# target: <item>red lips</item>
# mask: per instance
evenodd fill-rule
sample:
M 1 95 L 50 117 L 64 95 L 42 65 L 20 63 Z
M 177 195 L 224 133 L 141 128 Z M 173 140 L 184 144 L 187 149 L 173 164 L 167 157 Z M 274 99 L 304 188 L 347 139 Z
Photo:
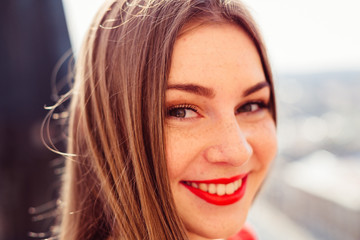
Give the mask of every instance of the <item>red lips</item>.
M 184 186 L 190 190 L 195 195 L 209 203 L 216 205 L 220 205 L 220 206 L 233 204 L 234 203 L 238 201 L 244 196 L 246 188 L 247 177 L 247 173 L 246 175 L 240 175 L 230 178 L 226 178 L 210 180 L 201 181 L 197 181 L 181 182 Z M 231 194 L 225 194 L 221 196 L 217 194 L 212 194 L 195 187 L 187 183 L 194 183 L 198 184 L 202 183 L 209 184 L 228 184 L 236 181 L 238 180 L 241 179 L 242 181 L 240 188 L 235 191 Z

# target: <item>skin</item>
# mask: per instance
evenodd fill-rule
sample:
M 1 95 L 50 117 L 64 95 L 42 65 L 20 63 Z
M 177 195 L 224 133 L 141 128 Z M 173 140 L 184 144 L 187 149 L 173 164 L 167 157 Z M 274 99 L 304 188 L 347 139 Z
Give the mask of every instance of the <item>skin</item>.
M 266 82 L 260 58 L 254 44 L 245 32 L 239 26 L 229 23 L 212 23 L 198 26 L 180 36 L 175 43 L 168 85 L 166 92 L 166 106 L 168 110 L 165 127 L 167 160 L 170 183 L 176 206 L 190 239 L 213 239 L 226 238 L 237 233 L 243 226 L 249 209 L 268 171 L 270 165 L 276 154 L 277 147 L 275 125 L 267 106 L 270 96 L 270 90 Z M 212 204 L 205 201 L 192 193 L 180 182 L 185 181 L 207 180 L 221 178 L 228 178 L 244 173 L 248 174 L 246 193 L 241 200 L 233 204 L 222 206 Z M 264 86 L 249 92 L 248 90 L 259 84 Z M 200 87 L 207 88 L 199 92 Z

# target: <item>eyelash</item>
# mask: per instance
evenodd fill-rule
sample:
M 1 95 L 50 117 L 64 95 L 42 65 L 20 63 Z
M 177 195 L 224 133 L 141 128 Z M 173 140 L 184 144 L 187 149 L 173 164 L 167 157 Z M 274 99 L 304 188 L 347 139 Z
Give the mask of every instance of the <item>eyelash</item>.
M 265 101 L 252 101 L 248 102 L 242 105 L 238 108 L 237 107 L 236 112 L 237 114 L 244 113 L 254 113 L 263 109 L 269 109 L 269 104 L 264 102 Z M 253 111 L 241 111 L 243 107 L 254 105 L 252 104 L 256 104 L 258 107 L 258 109 Z
M 194 113 L 198 113 L 198 109 L 195 105 L 189 104 L 182 104 L 178 105 L 172 106 L 167 109 L 167 116 L 170 117 L 180 118 L 182 117 L 171 116 L 170 112 L 174 110 L 182 110 L 180 109 L 190 110 L 194 112 Z M 185 118 L 184 116 L 183 118 Z

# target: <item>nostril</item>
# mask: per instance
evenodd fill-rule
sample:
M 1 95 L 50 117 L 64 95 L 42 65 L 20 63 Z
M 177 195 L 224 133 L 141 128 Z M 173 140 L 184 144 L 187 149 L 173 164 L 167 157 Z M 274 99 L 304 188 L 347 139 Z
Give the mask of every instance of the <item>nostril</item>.
M 208 148 L 204 151 L 204 157 L 208 162 L 215 163 L 224 163 L 236 166 L 240 166 L 249 161 L 253 153 L 252 147 L 247 143 L 243 143 L 245 144 L 242 146 L 237 145 L 239 144 L 225 145 L 220 145 L 212 146 Z

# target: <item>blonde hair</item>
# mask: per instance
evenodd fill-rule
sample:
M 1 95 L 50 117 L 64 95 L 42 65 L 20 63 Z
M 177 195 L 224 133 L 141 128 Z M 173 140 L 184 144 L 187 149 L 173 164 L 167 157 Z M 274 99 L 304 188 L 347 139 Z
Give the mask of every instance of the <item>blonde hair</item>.
M 195 19 L 204 22 L 215 21 L 232 22 L 241 26 L 253 40 L 261 58 L 266 79 L 272 87 L 272 76 L 265 49 L 256 26 L 250 15 L 240 2 L 228 0 L 139 0 L 128 1 L 120 0 L 106 3 L 96 17 L 84 43 L 76 64 L 76 73 L 70 109 L 68 153 L 75 156 L 67 158 L 62 195 L 62 212 L 60 220 L 60 239 L 70 240 L 75 239 L 187 239 L 183 225 L 176 211 L 170 189 L 165 158 L 164 127 L 165 110 L 164 106 L 165 92 L 170 66 L 173 47 L 177 37 L 187 24 Z M 275 101 L 272 89 L 271 109 L 275 121 Z

